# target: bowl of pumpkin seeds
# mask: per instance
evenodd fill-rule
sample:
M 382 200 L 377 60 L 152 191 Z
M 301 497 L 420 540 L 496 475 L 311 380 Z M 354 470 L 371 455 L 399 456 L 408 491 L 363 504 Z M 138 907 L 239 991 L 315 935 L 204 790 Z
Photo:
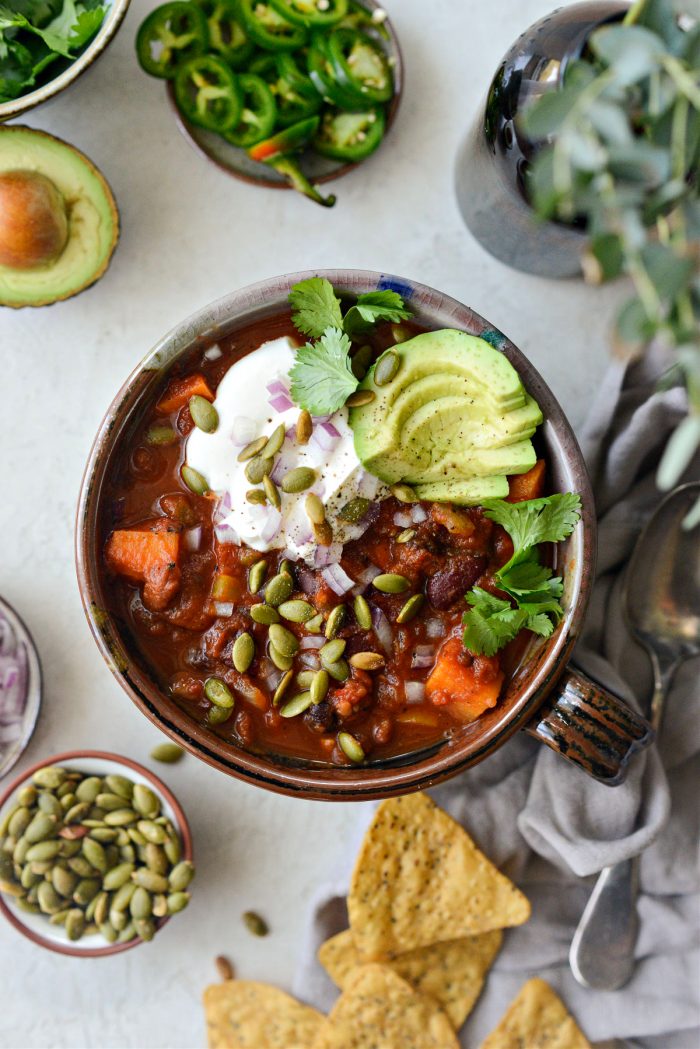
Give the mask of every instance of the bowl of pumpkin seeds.
M 186 816 L 173 794 L 157 776 L 130 759 L 104 752 L 78 751 L 57 755 L 22 772 L 0 797 L 0 910 L 15 928 L 38 945 L 66 955 L 93 957 L 118 953 L 153 939 L 169 919 L 187 908 L 194 873 L 192 839 Z

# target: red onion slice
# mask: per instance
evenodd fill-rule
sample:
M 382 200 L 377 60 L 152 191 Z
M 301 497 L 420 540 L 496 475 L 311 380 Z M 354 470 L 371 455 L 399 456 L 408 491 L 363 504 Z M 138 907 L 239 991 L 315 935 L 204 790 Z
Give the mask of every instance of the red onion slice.
M 204 359 L 209 361 L 213 361 L 217 360 L 221 358 L 224 353 L 218 345 L 214 344 L 205 351 L 203 355 Z
M 376 576 L 381 574 L 381 569 L 370 563 L 366 568 L 361 571 L 358 575 L 357 583 L 362 589 L 366 589 L 371 583 Z
M 432 645 L 419 645 L 414 650 L 412 657 L 411 666 L 414 668 L 427 668 L 433 665 L 435 658 L 435 647 Z
M 193 552 L 200 549 L 202 537 L 202 526 L 197 526 L 184 532 L 184 541 L 186 549 Z
M 313 437 L 315 441 L 323 451 L 330 452 L 337 444 L 341 438 L 341 434 L 332 422 L 328 421 L 324 421 L 316 424 L 313 433 Z
M 414 504 L 411 509 L 410 514 L 412 522 L 418 524 L 423 522 L 428 519 L 428 515 L 424 508 L 419 504 Z
M 267 511 L 266 518 L 260 533 L 260 538 L 267 544 L 278 535 L 281 527 L 282 516 L 274 507 L 270 507 Z
M 217 616 L 224 618 L 227 618 L 233 615 L 234 609 L 234 604 L 231 602 L 215 602 L 214 606 Z
M 290 397 L 285 394 L 278 394 L 268 399 L 268 402 L 275 412 L 282 413 L 293 407 L 293 403 Z
M 300 647 L 303 650 L 307 650 L 320 649 L 326 642 L 326 638 L 322 635 L 306 635 L 301 638 Z
M 337 543 L 333 543 L 328 546 L 317 546 L 314 558 L 314 567 L 319 568 L 331 565 L 336 564 L 341 560 L 343 548 L 342 544 Z
M 393 522 L 396 526 L 404 529 L 409 527 L 413 521 L 412 515 L 406 512 L 398 511 L 393 515 Z
M 376 606 L 372 611 L 373 624 L 376 636 L 386 655 L 391 656 L 393 649 L 393 631 L 388 619 L 383 611 Z
M 329 586 L 338 596 L 342 596 L 355 586 L 354 580 L 345 572 L 339 563 L 329 565 L 322 570 L 321 574 Z
M 408 681 L 405 685 L 405 689 L 406 701 L 409 705 L 422 703 L 425 697 L 425 685 L 423 682 L 413 681 Z
M 273 396 L 278 394 L 289 395 L 289 388 L 288 383 L 280 379 L 276 379 L 265 385 L 267 390 Z

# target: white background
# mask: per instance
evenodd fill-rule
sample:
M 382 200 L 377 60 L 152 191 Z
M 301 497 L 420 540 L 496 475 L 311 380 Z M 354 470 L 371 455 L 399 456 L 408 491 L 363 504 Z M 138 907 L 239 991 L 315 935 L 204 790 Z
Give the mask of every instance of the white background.
M 424 282 L 465 301 L 501 329 L 533 360 L 578 426 L 594 397 L 608 356 L 609 326 L 621 289 L 591 290 L 576 282 L 556 283 L 514 273 L 485 254 L 462 227 L 453 194 L 453 157 L 503 53 L 521 31 L 557 4 L 552 0 L 386 0 L 403 47 L 408 77 L 397 124 L 377 156 L 334 186 L 340 200 L 329 212 L 291 193 L 258 189 L 228 177 L 195 154 L 175 126 L 162 86 L 137 68 L 133 44 L 136 29 L 153 2 L 135 0 L 111 48 L 75 86 L 23 121 L 68 139 L 102 168 L 122 210 L 122 239 L 109 271 L 96 287 L 68 302 L 37 310 L 0 310 L 0 591 L 29 623 L 41 651 L 46 683 L 42 715 L 25 764 L 74 747 L 110 749 L 144 762 L 160 735 L 129 701 L 102 662 L 81 611 L 73 564 L 73 522 L 83 465 L 102 415 L 125 376 L 158 338 L 189 313 L 232 289 L 276 274 L 314 267 L 356 267 L 388 271 Z M 223 951 L 233 959 L 239 975 L 291 986 L 310 896 L 344 856 L 360 806 L 316 803 L 278 797 L 227 778 L 188 755 L 178 767 L 156 766 L 182 802 L 193 827 L 198 871 L 192 905 L 151 943 L 117 957 L 90 961 L 52 956 L 0 923 L 0 1043 L 8 1046 L 203 1046 L 204 1028 L 199 999 L 203 986 L 215 977 L 212 958 Z M 272 931 L 268 939 L 255 939 L 242 927 L 239 914 L 250 907 L 266 916 Z

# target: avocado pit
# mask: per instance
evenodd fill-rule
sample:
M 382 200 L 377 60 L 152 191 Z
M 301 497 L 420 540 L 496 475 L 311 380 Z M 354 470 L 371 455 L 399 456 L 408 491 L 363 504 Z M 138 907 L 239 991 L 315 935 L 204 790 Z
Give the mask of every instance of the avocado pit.
M 12 170 L 0 174 L 0 265 L 20 270 L 31 269 L 52 263 L 61 255 L 67 243 L 69 232 L 66 202 L 53 181 L 39 172 L 27 170 Z

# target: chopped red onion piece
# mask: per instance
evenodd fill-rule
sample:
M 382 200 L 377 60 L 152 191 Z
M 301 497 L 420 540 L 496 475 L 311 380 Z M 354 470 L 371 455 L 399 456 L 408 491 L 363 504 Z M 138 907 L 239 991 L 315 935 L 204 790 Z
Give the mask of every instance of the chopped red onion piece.
M 420 645 L 415 648 L 412 657 L 411 666 L 414 668 L 426 668 L 432 666 L 435 658 L 435 647 L 432 645 Z
M 406 512 L 398 511 L 393 515 L 393 522 L 396 526 L 404 529 L 409 527 L 413 520 L 411 514 Z
M 292 400 L 285 394 L 279 394 L 269 398 L 268 402 L 275 412 L 282 413 L 292 408 L 293 404 Z
M 190 551 L 196 551 L 200 548 L 202 537 L 202 526 L 197 526 L 187 530 L 184 534 L 185 548 Z
M 326 642 L 326 638 L 322 635 L 310 635 L 302 636 L 300 643 L 300 649 L 305 650 L 320 649 Z
M 428 519 L 428 515 L 424 508 L 419 504 L 414 504 L 411 509 L 410 514 L 412 522 L 418 524 L 423 522 Z
M 217 616 L 228 618 L 233 614 L 234 608 L 234 604 L 231 602 L 215 602 L 214 605 Z
M 381 574 L 381 569 L 372 564 L 370 564 L 358 574 L 358 584 L 361 584 L 364 588 L 368 587 L 376 576 Z
M 300 663 L 308 669 L 315 669 L 319 666 L 319 661 L 317 652 L 313 650 L 302 651 L 299 657 Z
M 229 524 L 221 524 L 214 527 L 215 535 L 217 540 L 222 543 L 232 543 L 239 544 L 239 539 L 237 533 Z
M 221 349 L 218 345 L 214 344 L 205 351 L 203 355 L 206 360 L 210 361 L 214 361 L 219 359 L 222 357 L 223 353 Z
M 260 533 L 261 539 L 266 543 L 268 543 L 277 536 L 280 530 L 282 518 L 280 513 L 275 508 L 271 507 L 267 510 L 266 516 L 267 518 Z
M 388 657 L 392 654 L 393 646 L 393 633 L 391 625 L 383 611 L 376 606 L 372 611 L 373 626 L 378 640 Z
M 321 573 L 323 577 L 329 586 L 338 596 L 342 596 L 354 587 L 354 581 L 343 569 L 340 564 L 336 563 L 328 566 L 323 569 Z
M 425 628 L 427 636 L 434 639 L 441 638 L 444 634 L 444 627 L 442 621 L 436 618 L 430 618 L 425 623 Z
M 343 545 L 335 542 L 328 546 L 318 546 L 315 551 L 314 562 L 315 567 L 320 568 L 338 563 L 342 556 Z
M 231 434 L 231 440 L 237 446 L 243 446 L 255 439 L 258 433 L 258 427 L 255 420 L 243 416 L 239 416 L 234 419 Z
M 418 704 L 422 703 L 425 697 L 425 684 L 417 681 L 408 681 L 405 685 L 406 704 Z
M 267 390 L 272 395 L 283 394 L 288 396 L 289 390 L 289 386 L 284 380 L 276 379 L 265 385 Z
M 305 447 L 308 456 L 315 466 L 322 466 L 326 464 L 328 455 L 327 450 L 323 448 L 316 438 L 316 431 L 314 431 L 310 439 Z
M 313 432 L 313 439 L 323 451 L 328 452 L 333 449 L 341 438 L 341 435 L 337 428 L 329 420 L 315 425 Z

